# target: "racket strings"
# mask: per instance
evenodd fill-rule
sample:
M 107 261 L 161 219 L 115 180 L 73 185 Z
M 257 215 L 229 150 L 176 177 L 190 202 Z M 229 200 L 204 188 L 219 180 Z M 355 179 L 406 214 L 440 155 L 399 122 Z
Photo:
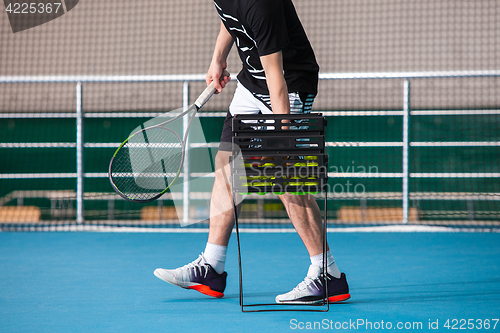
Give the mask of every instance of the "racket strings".
M 167 190 L 179 175 L 183 160 L 183 149 L 180 137 L 174 132 L 167 128 L 161 127 L 147 129 L 137 133 L 130 138 L 117 152 L 111 165 L 110 171 L 112 182 L 119 191 L 129 199 L 137 201 L 149 201 L 155 199 Z

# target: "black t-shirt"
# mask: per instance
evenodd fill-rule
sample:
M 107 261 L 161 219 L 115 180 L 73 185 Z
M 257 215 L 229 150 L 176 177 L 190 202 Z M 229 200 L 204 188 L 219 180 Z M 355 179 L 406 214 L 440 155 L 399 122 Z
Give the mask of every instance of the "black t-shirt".
M 312 48 L 296 12 L 291 0 L 214 0 L 217 11 L 224 25 L 233 38 L 243 64 L 243 69 L 238 75 L 238 80 L 250 91 L 257 94 L 269 94 L 264 71 L 260 60 L 260 56 L 271 54 L 282 50 L 284 73 L 289 92 L 299 92 L 317 94 L 318 76 L 319 68 Z

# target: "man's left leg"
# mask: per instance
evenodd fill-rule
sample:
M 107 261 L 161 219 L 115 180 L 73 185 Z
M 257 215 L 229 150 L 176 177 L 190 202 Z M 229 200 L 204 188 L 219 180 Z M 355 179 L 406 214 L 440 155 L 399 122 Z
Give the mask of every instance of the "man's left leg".
M 323 268 L 323 226 L 321 220 L 321 213 L 317 203 L 312 195 L 294 195 L 287 193 L 280 196 L 287 212 L 296 230 L 309 253 L 311 260 L 311 265 L 305 279 L 291 291 L 285 294 L 276 296 L 277 303 L 308 304 L 322 302 L 324 289 L 322 276 Z M 328 297 L 331 303 L 346 300 L 350 298 L 348 285 L 344 274 L 340 272 L 336 265 L 332 254 L 327 245 L 327 269 L 326 276 L 328 283 Z
M 291 220 L 297 232 L 301 238 L 308 251 L 310 256 L 312 257 L 323 253 L 323 228 L 321 220 L 321 213 L 318 205 L 312 195 L 293 195 L 289 193 L 286 193 L 280 196 L 280 197 Z

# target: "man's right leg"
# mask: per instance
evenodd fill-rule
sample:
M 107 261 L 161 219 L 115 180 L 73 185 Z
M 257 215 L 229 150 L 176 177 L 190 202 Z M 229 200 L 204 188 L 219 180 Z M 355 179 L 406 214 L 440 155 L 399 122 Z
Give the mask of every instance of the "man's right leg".
M 215 180 L 213 188 L 210 206 L 210 221 L 208 243 L 227 246 L 229 241 L 234 224 L 234 216 L 233 201 L 230 180 L 230 170 L 229 159 L 232 152 L 219 150 L 215 159 Z
M 234 223 L 234 214 L 231 187 L 230 186 L 230 170 L 229 159 L 231 152 L 223 151 L 219 151 L 216 156 L 215 161 L 215 180 L 212 193 L 212 197 L 210 211 L 210 224 L 208 242 L 205 251 L 195 261 L 177 269 L 165 269 L 159 268 L 155 270 L 154 274 L 159 278 L 171 284 L 187 289 L 192 289 L 213 297 L 223 297 L 226 284 L 227 273 L 224 270 L 225 259 L 227 247 Z

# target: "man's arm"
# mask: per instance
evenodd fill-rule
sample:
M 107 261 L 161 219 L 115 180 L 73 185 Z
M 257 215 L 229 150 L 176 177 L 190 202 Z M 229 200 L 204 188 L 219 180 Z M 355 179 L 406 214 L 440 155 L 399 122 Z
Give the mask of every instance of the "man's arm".
M 227 58 L 232 46 L 234 41 L 232 37 L 227 30 L 221 21 L 221 25 L 218 37 L 217 38 L 211 63 L 209 69 L 207 73 L 206 78 L 207 85 L 214 81 L 216 82 L 215 85 L 217 92 L 221 92 L 230 79 L 229 77 L 224 78 L 224 80 L 219 83 L 219 78 L 221 77 L 223 69 L 227 68 Z
M 290 114 L 290 105 L 287 87 L 283 71 L 283 63 L 282 52 L 280 51 L 264 56 L 260 57 L 261 62 L 265 72 L 267 84 L 270 95 L 273 113 L 278 114 Z

